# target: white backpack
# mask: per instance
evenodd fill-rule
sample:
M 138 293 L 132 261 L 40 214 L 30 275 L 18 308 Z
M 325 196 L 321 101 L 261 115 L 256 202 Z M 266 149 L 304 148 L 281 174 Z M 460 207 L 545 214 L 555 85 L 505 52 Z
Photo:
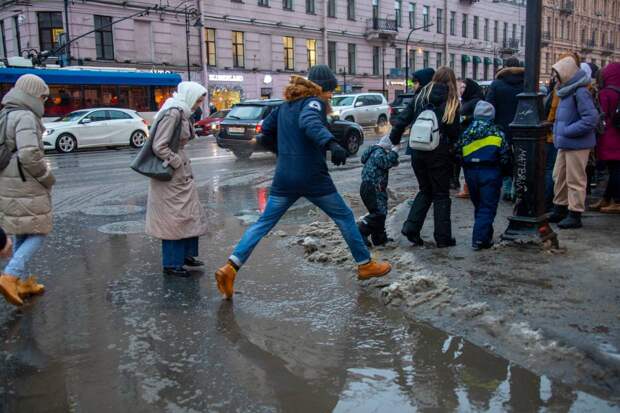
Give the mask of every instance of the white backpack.
M 440 141 L 439 124 L 435 112 L 429 108 L 421 112 L 410 128 L 409 145 L 411 149 L 423 151 L 432 151 L 436 149 Z

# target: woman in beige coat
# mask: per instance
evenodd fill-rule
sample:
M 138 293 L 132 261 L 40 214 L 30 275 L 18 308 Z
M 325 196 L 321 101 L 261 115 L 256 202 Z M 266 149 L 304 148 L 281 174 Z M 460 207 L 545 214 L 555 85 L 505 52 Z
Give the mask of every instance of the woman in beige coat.
M 44 158 L 44 148 L 42 143 L 44 104 L 49 95 L 49 89 L 43 80 L 37 76 L 28 74 L 20 77 L 13 88 L 2 99 L 3 108 L 0 112 L 0 133 L 4 133 L 5 149 L 12 153 L 9 164 L 0 173 L 0 225 L 6 233 L 14 236 L 14 254 L 0 277 L 0 293 L 13 305 L 23 305 L 22 298 L 29 295 L 42 293 L 45 288 L 32 277 L 27 278 L 26 265 L 42 246 L 47 234 L 52 230 L 52 212 L 51 189 L 56 180 Z
M 152 145 L 154 154 L 174 169 L 171 181 L 161 181 L 151 178 L 147 202 L 146 233 L 162 240 L 162 255 L 164 274 L 185 277 L 191 276 L 183 265 L 192 267 L 203 266 L 202 262 L 198 260 L 198 237 L 205 234 L 207 229 L 206 214 L 199 198 L 188 156 L 184 150 L 185 145 L 196 136 L 190 118 L 195 109 L 202 104 L 206 96 L 206 89 L 196 82 L 181 82 L 172 98 L 167 99 L 155 118 L 157 126 Z M 169 146 L 177 128 L 181 128 L 179 150 L 175 153 Z

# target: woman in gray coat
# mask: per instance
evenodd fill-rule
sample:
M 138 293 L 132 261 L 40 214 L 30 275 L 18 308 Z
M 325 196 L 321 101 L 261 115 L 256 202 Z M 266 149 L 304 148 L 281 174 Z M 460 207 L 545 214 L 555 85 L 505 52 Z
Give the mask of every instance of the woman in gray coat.
M 184 266 L 196 267 L 204 264 L 198 260 L 198 237 L 205 234 L 207 229 L 206 214 L 200 202 L 189 159 L 184 150 L 185 145 L 195 136 L 191 115 L 203 102 L 206 96 L 206 89 L 197 82 L 181 82 L 172 98 L 168 98 L 154 119 L 157 125 L 152 144 L 153 152 L 175 171 L 170 181 L 161 181 L 151 178 L 148 195 L 146 223 L 146 233 L 162 240 L 162 255 L 164 274 L 185 277 L 191 276 Z M 178 152 L 174 152 L 170 146 L 172 138 L 180 127 L 180 143 Z
M 44 148 L 42 143 L 44 104 L 49 95 L 49 89 L 43 80 L 35 75 L 28 74 L 20 77 L 13 88 L 2 99 L 3 108 L 0 114 L 0 130 L 4 135 L 5 149 L 11 153 L 9 163 L 0 173 L 0 225 L 6 233 L 14 236 L 14 254 L 0 277 L 0 293 L 13 305 L 23 305 L 22 298 L 32 294 L 41 294 L 45 288 L 32 277 L 27 278 L 26 265 L 42 246 L 47 234 L 52 230 L 52 212 L 51 189 L 56 181 L 44 157 Z

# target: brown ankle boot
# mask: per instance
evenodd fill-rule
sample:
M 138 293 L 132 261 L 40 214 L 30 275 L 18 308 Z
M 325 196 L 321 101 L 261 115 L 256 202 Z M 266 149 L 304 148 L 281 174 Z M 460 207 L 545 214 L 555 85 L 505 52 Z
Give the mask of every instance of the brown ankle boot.
M 229 300 L 233 297 L 234 291 L 234 283 L 236 275 L 236 270 L 229 262 L 215 272 L 215 276 L 217 283 L 218 290 L 224 295 L 227 300 Z
M 34 295 L 40 295 L 44 293 L 45 289 L 44 285 L 38 284 L 35 276 L 30 276 L 24 281 L 18 280 L 18 294 L 22 299 Z
M 598 211 L 602 209 L 603 208 L 608 207 L 611 203 L 611 201 L 603 198 L 601 198 L 601 199 L 594 203 L 589 205 L 589 207 L 591 210 Z
M 470 198 L 470 195 L 468 187 L 466 183 L 465 183 L 461 192 L 457 193 L 455 196 L 458 198 L 462 199 L 466 199 Z
M 2 294 L 8 302 L 16 306 L 22 306 L 23 302 L 18 293 L 18 283 L 19 281 L 18 277 L 6 275 L 0 275 L 0 294 Z
M 616 201 L 611 201 L 608 206 L 602 207 L 600 208 L 600 212 L 605 213 L 620 214 L 620 203 L 614 202 Z
M 358 280 L 367 280 L 374 277 L 381 277 L 387 275 L 391 271 L 392 267 L 388 262 L 378 262 L 373 260 L 365 264 L 359 265 L 358 270 Z

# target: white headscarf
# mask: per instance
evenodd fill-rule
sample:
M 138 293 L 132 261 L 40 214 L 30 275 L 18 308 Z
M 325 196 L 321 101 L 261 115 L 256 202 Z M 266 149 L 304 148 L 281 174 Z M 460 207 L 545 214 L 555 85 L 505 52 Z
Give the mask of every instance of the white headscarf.
M 592 70 L 590 66 L 587 63 L 583 62 L 582 64 L 581 62 L 580 69 L 582 69 L 590 79 L 591 77 L 592 79 Z
M 166 110 L 173 107 L 181 108 L 187 117 L 192 116 L 192 108 L 199 98 L 207 93 L 207 89 L 198 83 L 191 81 L 182 81 L 177 87 L 177 91 L 173 93 L 173 97 L 167 99 L 155 117 L 157 118 Z

